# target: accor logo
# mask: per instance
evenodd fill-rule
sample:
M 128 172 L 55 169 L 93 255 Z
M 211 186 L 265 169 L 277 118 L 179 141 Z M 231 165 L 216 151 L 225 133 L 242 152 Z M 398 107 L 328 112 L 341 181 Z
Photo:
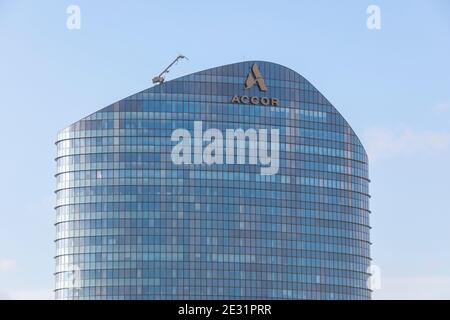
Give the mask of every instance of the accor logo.
M 254 63 L 249 73 L 248 74 L 244 85 L 246 90 L 247 89 L 251 88 L 256 82 L 258 86 L 260 91 L 267 91 L 267 88 L 265 82 L 259 69 L 256 63 Z
M 231 100 L 232 103 L 239 104 L 248 104 L 269 106 L 278 106 L 280 101 L 276 98 L 270 97 L 263 97 L 242 95 L 242 96 L 238 95 L 234 95 Z M 251 68 L 248 74 L 244 83 L 244 89 L 251 89 L 256 83 L 260 91 L 266 92 L 268 89 L 265 83 L 264 79 L 260 70 L 256 63 L 254 63 Z
M 279 103 L 277 98 L 262 97 L 252 96 L 247 96 L 243 95 L 243 96 L 234 95 L 232 98 L 231 102 L 233 103 L 248 104 L 252 104 L 256 105 L 261 104 L 267 106 L 271 105 L 272 106 L 278 106 L 278 102 Z

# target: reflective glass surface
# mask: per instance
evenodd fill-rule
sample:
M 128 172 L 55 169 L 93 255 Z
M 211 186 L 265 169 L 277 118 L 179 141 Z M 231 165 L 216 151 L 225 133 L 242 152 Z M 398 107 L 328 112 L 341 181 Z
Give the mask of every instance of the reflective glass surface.
M 367 269 L 370 263 L 368 168 L 367 156 L 357 136 L 339 113 L 306 79 L 288 68 L 270 62 L 256 62 L 267 86 L 267 91 L 261 91 L 257 84 L 246 90 L 244 83 L 255 61 L 249 61 L 210 69 L 172 80 L 130 96 L 96 112 L 59 132 L 57 140 L 56 249 L 55 293 L 57 299 L 370 299 L 371 293 L 367 286 Z M 204 128 L 232 129 L 275 128 L 280 129 L 280 165 L 276 175 L 261 175 L 259 165 L 248 164 L 176 165 L 172 162 L 171 151 L 176 142 L 171 141 L 171 134 L 177 127 L 193 131 L 194 121 L 202 121 Z M 277 98 L 278 105 L 231 103 L 233 95 Z

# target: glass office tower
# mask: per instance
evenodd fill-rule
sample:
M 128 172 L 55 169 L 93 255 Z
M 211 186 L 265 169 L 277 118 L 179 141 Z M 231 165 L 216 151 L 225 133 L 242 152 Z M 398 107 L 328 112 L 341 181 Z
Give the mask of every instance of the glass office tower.
M 368 168 L 367 155 L 354 131 L 330 102 L 301 75 L 281 65 L 259 61 L 249 61 L 209 69 L 166 82 L 130 96 L 100 110 L 60 131 L 57 138 L 56 241 L 56 299 L 370 299 L 371 293 L 367 286 L 370 262 Z M 222 164 L 188 163 L 176 164 L 172 159 L 173 148 L 178 142 L 170 138 L 174 130 L 181 128 L 194 133 L 194 122 L 202 121 L 203 129 L 279 129 L 279 169 L 273 174 L 261 174 L 261 163 Z

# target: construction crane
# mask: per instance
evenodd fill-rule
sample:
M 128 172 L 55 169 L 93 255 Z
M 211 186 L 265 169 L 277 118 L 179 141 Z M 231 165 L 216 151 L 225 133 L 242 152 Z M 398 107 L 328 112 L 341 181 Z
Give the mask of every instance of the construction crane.
M 164 81 L 164 75 L 169 72 L 169 68 L 170 68 L 181 59 L 185 59 L 189 60 L 187 57 L 181 54 L 179 54 L 176 59 L 165 68 L 159 75 L 154 77 L 152 80 L 153 84 L 162 84 Z

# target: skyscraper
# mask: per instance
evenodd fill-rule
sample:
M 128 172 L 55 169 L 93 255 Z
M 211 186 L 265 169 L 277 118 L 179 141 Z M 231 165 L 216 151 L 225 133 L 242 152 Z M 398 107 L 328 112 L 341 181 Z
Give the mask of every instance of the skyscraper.
M 102 109 L 60 131 L 57 138 L 56 271 L 56 299 L 370 299 L 371 291 L 366 287 L 370 262 L 368 167 L 367 155 L 357 136 L 341 115 L 311 83 L 294 71 L 273 62 L 249 61 L 209 69 L 168 81 L 125 98 Z

